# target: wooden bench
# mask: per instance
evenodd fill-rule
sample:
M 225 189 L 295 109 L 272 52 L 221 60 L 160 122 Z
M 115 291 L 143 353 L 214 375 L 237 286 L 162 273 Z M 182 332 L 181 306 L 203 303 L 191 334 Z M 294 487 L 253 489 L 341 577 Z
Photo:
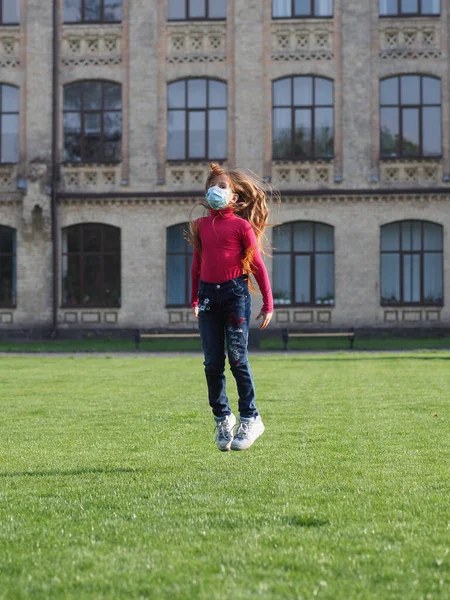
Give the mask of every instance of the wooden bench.
M 290 338 L 301 338 L 324 337 L 345 337 L 349 339 L 350 345 L 350 349 L 353 349 L 353 346 L 355 338 L 355 332 L 353 329 L 349 331 L 337 332 L 336 331 L 330 332 L 317 331 L 303 332 L 295 331 L 291 332 L 286 328 L 282 330 L 282 340 L 284 344 L 284 351 L 288 350 L 288 343 Z
M 187 338 L 200 338 L 200 334 L 197 332 L 188 333 L 188 332 L 183 333 L 169 332 L 142 333 L 137 329 L 134 338 L 136 350 L 140 350 L 140 343 L 142 339 L 164 339 Z

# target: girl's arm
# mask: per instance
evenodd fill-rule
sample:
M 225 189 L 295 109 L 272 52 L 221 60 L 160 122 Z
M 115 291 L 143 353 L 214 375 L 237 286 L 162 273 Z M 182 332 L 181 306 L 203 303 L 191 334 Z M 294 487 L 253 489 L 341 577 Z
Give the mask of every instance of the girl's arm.
M 271 286 L 267 270 L 261 256 L 258 246 L 255 234 L 250 224 L 246 221 L 246 225 L 243 238 L 243 243 L 246 253 L 252 253 L 252 271 L 262 295 L 263 301 L 263 306 L 261 312 L 265 314 L 273 313 L 273 300 Z
M 195 308 L 196 310 L 198 307 L 198 296 L 200 275 L 201 261 L 201 257 L 197 250 L 194 248 L 193 259 L 191 269 L 191 305 L 194 309 L 194 313 L 196 314 Z

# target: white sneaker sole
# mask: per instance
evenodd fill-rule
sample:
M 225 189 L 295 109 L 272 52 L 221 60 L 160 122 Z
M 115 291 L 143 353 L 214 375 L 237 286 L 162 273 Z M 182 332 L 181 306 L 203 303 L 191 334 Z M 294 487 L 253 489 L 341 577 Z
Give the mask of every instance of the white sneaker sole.
M 262 424 L 262 426 L 260 430 L 256 436 L 251 440 L 248 439 L 243 442 L 245 443 L 239 443 L 239 440 L 235 440 L 234 438 L 232 442 L 231 443 L 231 450 L 236 451 L 242 451 L 247 449 L 252 446 L 255 441 L 264 433 L 265 429 L 264 424 Z

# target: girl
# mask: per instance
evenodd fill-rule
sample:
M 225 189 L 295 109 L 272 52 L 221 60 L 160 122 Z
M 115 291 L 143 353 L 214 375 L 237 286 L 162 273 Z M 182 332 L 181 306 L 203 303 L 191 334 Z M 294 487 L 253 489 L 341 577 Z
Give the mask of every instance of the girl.
M 273 299 L 268 275 L 260 253 L 262 240 L 268 217 L 266 193 L 263 186 L 256 177 L 237 170 L 226 171 L 217 164 L 211 163 L 206 183 L 206 199 L 210 208 L 209 216 L 198 219 L 190 225 L 190 241 L 194 247 L 194 252 L 191 275 L 192 285 L 191 305 L 198 321 L 205 359 L 204 363 L 210 404 L 216 423 L 216 442 L 220 451 L 247 449 L 264 431 L 264 426 L 255 404 L 255 391 L 248 359 L 248 339 L 250 320 L 250 302 L 249 289 L 253 288 L 248 276 L 254 275 L 262 294 L 263 306 L 256 319 L 262 319 L 260 330 L 265 329 L 271 320 L 273 312 Z M 225 368 L 225 340 L 231 369 L 235 378 L 239 397 L 239 423 L 236 433 L 233 437 L 236 420 L 230 409 L 226 391 Z

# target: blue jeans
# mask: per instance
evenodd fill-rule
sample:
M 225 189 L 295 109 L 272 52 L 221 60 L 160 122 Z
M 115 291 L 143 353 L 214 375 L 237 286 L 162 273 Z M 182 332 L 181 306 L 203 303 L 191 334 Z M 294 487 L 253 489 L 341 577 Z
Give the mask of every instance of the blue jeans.
M 226 389 L 225 366 L 225 341 L 227 346 L 229 364 L 237 385 L 239 400 L 238 408 L 241 417 L 256 417 L 258 413 L 255 403 L 255 389 L 248 359 L 248 340 L 250 317 L 250 297 L 248 289 L 248 279 L 245 275 L 220 284 L 213 284 L 200 281 L 199 292 L 199 326 L 203 350 L 205 357 L 204 363 L 208 392 L 209 403 L 215 418 L 220 420 L 231 414 Z

